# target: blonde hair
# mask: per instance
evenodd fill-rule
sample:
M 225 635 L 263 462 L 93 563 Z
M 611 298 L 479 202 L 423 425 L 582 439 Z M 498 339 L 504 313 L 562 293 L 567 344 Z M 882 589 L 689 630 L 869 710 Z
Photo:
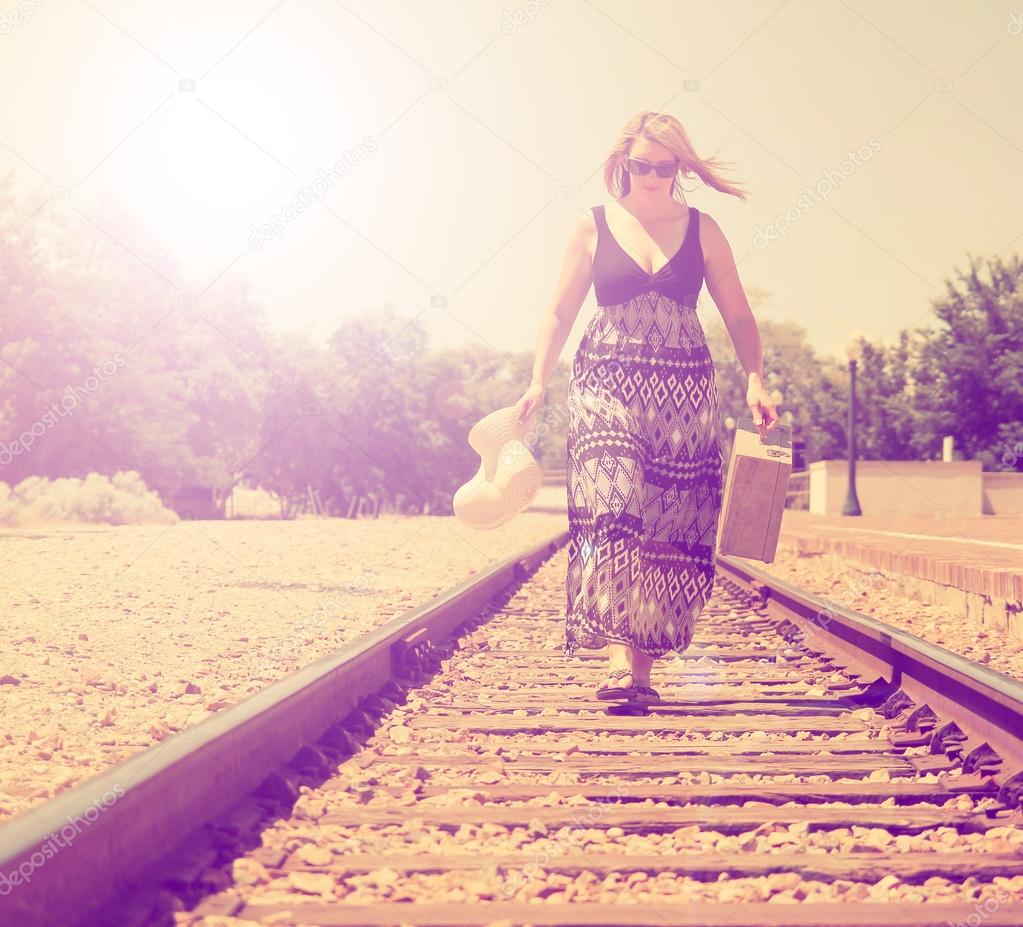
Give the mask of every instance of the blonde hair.
M 632 144 L 640 137 L 659 143 L 671 151 L 680 162 L 679 171 L 683 177 L 697 176 L 707 185 L 721 192 L 733 195 L 745 201 L 748 196 L 739 184 L 734 184 L 724 179 L 719 172 L 724 163 L 715 157 L 702 158 L 697 155 L 689 138 L 680 121 L 672 115 L 648 111 L 644 111 L 632 118 L 624 128 L 605 163 L 604 170 L 604 183 L 609 192 L 617 198 L 628 193 L 631 186 L 630 176 L 625 167 L 625 162 Z M 679 174 L 675 175 L 672 184 L 672 197 L 678 190 Z

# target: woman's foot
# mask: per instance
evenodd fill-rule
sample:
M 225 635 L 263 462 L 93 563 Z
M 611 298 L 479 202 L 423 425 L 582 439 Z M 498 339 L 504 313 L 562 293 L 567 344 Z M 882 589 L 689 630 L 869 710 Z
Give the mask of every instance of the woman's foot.
M 645 670 L 637 669 L 634 679 L 634 699 L 644 703 L 654 703 L 660 701 L 660 696 L 658 692 L 650 686 L 650 671 L 651 667 L 647 666 Z
M 596 691 L 596 697 L 601 700 L 623 699 L 627 700 L 632 698 L 636 693 L 635 682 L 632 671 L 626 667 L 610 669 L 603 683 Z
M 634 690 L 634 701 L 646 704 L 657 703 L 661 701 L 660 694 L 654 689 L 648 685 L 644 686 L 637 684 Z

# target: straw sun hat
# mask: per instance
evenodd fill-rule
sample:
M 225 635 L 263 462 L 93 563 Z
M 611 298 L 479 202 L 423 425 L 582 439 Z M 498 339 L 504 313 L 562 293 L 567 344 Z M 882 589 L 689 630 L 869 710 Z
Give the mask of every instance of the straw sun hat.
M 473 425 L 468 434 L 468 443 L 480 455 L 481 463 L 478 472 L 457 490 L 453 498 L 453 511 L 459 520 L 470 527 L 488 529 L 499 526 L 529 506 L 538 494 L 542 481 L 542 469 L 523 440 L 528 426 L 518 422 L 515 407 L 505 407 L 492 412 Z

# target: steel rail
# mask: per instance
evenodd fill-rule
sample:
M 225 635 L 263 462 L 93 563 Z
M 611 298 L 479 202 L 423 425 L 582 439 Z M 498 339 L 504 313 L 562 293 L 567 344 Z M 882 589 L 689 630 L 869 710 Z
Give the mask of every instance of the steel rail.
M 889 718 L 914 708 L 921 735 L 934 728 L 929 740 L 933 752 L 955 752 L 962 756 L 967 772 L 1002 766 L 1004 781 L 1013 792 L 1003 794 L 1002 800 L 1014 805 L 1023 791 L 1023 683 L 913 634 L 795 587 L 746 560 L 718 554 L 720 574 L 759 596 L 768 617 L 791 621 L 808 644 L 878 677 L 874 682 L 879 701 L 885 703 Z

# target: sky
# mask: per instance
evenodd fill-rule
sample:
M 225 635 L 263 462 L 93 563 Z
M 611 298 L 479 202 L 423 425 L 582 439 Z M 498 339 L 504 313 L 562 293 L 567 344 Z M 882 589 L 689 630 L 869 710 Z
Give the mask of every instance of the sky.
M 149 0 L 0 0 L 0 176 L 13 170 L 19 198 L 15 227 L 26 227 L 49 209 L 70 209 L 84 236 L 109 235 L 118 210 L 128 210 L 161 243 L 156 251 L 145 235 L 118 238 L 126 261 L 142 261 L 190 299 L 245 280 L 275 328 L 325 337 L 349 315 L 389 307 L 428 326 L 434 346 L 472 345 L 482 351 L 531 351 L 551 300 L 567 235 L 581 212 L 609 199 L 600 168 L 624 123 L 644 109 L 678 116 L 700 155 L 721 157 L 750 194 L 745 202 L 697 183 L 685 184 L 685 201 L 715 218 L 728 238 L 757 319 L 791 320 L 804 327 L 818 352 L 838 356 L 853 333 L 891 344 L 900 330 L 932 321 L 931 304 L 974 257 L 1009 256 L 1023 248 L 1023 2 L 857 2 L 842 0 L 756 0 L 724 3 L 600 0 L 389 2 L 295 0 L 156 3 Z M 567 364 L 596 305 L 591 290 L 560 358 Z M 705 325 L 720 318 L 705 287 L 698 308 Z

